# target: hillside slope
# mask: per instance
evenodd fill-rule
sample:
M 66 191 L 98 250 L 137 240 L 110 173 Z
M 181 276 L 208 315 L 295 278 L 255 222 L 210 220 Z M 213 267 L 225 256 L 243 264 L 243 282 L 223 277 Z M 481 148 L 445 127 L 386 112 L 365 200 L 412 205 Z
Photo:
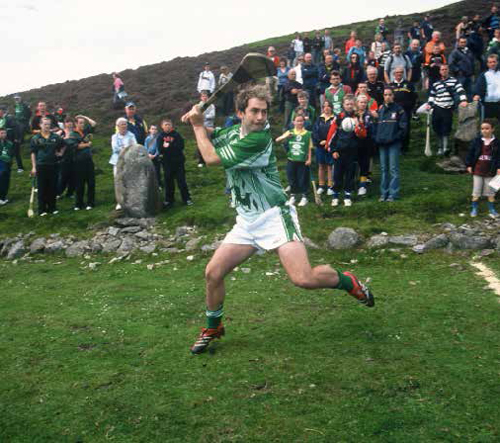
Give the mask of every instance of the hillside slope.
M 196 57 L 178 57 L 170 61 L 144 66 L 134 70 L 130 69 L 121 73 L 129 93 L 138 104 L 141 114 L 152 119 L 164 114 L 177 118 L 187 103 L 195 98 L 197 77 L 205 61 L 210 61 L 218 79 L 218 69 L 223 63 L 234 69 L 244 54 L 250 51 L 264 52 L 270 44 L 274 44 L 280 54 L 284 54 L 293 35 L 272 38 L 226 50 L 202 54 Z M 112 80 L 110 74 L 101 74 L 80 80 L 69 81 L 23 92 L 25 99 L 33 104 L 40 100 L 46 100 L 50 106 L 62 105 L 71 113 L 81 112 L 86 113 L 102 121 L 109 121 L 122 113 L 111 108 L 111 88 Z M 459 2 L 431 11 L 434 27 L 443 32 L 444 39 L 448 44 L 452 41 L 455 27 L 462 15 L 485 14 L 489 11 L 491 0 L 468 0 Z M 377 20 L 372 20 L 330 28 L 335 44 L 340 46 L 346 39 L 350 30 L 355 29 L 366 44 L 372 41 Z M 404 27 L 408 29 L 413 19 L 421 19 L 424 13 L 401 16 L 393 16 L 385 18 L 392 32 L 397 20 L 401 19 Z M 12 102 L 12 96 L 8 96 L 6 102 Z

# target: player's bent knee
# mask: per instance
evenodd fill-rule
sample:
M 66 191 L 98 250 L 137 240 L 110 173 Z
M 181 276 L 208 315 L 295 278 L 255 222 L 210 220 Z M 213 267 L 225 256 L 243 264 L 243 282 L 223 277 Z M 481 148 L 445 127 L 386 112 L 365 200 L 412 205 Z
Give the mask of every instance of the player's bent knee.
M 303 274 L 302 275 L 298 275 L 290 276 L 291 282 L 296 286 L 303 289 L 312 289 L 313 287 L 311 280 L 307 275 Z
M 221 270 L 219 267 L 208 264 L 205 270 L 205 280 L 208 282 L 216 282 L 220 281 L 224 279 L 225 275 Z

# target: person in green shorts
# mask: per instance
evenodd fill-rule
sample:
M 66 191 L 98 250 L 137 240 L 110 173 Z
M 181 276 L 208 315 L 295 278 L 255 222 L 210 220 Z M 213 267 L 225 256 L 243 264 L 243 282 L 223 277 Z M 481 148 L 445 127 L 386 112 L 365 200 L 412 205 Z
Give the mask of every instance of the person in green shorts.
M 197 105 L 182 117 L 182 121 L 191 123 L 198 146 L 208 166 L 220 165 L 224 167 L 237 213 L 236 223 L 214 254 L 206 268 L 206 307 L 207 327 L 203 329 L 190 349 L 193 354 L 203 353 L 214 339 L 222 337 L 225 332 L 222 320 L 225 295 L 224 278 L 237 266 L 244 262 L 259 250 L 275 250 L 293 285 L 307 289 L 333 288 L 345 290 L 363 304 L 370 307 L 374 306 L 374 295 L 351 272 L 342 272 L 327 265 L 311 266 L 302 237 L 295 207 L 286 204 L 286 195 L 280 182 L 269 123 L 267 119 L 271 99 L 266 87 L 262 85 L 253 85 L 242 89 L 236 97 L 236 110 L 241 123 L 227 128 L 208 131 L 203 124 L 203 115 Z

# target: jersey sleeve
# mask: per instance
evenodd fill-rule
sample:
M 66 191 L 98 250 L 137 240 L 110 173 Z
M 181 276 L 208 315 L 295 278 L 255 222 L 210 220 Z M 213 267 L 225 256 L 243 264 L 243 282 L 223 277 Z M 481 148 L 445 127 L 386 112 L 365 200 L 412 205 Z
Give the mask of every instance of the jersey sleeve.
M 265 152 L 272 151 L 272 140 L 270 131 L 266 130 L 253 132 L 241 139 L 232 131 L 216 129 L 212 135 L 212 140 L 216 153 L 220 157 L 222 165 L 226 169 L 232 168 L 245 169 L 262 166 L 259 160 Z

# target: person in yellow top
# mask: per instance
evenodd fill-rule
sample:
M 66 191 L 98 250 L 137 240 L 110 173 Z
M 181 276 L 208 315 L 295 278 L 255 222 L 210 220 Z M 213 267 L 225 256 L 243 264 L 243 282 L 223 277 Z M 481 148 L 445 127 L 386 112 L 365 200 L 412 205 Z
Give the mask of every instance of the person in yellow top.
M 308 202 L 307 195 L 309 187 L 311 157 L 313 145 L 312 136 L 311 132 L 304 128 L 305 118 L 301 112 L 297 112 L 293 121 L 294 128 L 286 132 L 276 139 L 276 143 L 286 140 L 288 141 L 287 161 L 287 176 L 291 191 L 291 197 L 288 204 L 292 205 L 295 204 L 297 194 L 301 194 L 302 196 L 298 206 L 305 206 Z

